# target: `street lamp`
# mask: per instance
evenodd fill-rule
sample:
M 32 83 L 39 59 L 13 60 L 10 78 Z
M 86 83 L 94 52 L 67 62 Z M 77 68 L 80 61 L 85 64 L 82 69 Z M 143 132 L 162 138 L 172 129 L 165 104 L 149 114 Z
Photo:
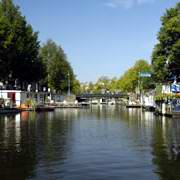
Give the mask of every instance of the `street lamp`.
M 69 97 L 71 93 L 70 90 L 70 77 L 69 70 L 67 75 L 68 77 L 68 90 L 67 94 Z

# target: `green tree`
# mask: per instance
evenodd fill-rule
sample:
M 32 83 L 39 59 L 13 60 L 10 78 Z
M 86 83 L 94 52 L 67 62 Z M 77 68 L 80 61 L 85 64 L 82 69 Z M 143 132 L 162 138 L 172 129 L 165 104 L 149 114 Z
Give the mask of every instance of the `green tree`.
M 88 91 L 91 93 L 93 93 L 95 88 L 95 84 L 94 86 L 93 82 L 89 82 L 88 87 Z
M 151 88 L 149 87 L 153 84 L 152 83 L 149 78 L 140 78 L 140 73 L 145 72 L 151 72 L 151 65 L 149 65 L 147 61 L 143 60 L 139 60 L 137 61 L 136 61 L 135 65 L 126 71 L 123 76 L 121 76 L 118 82 L 118 85 L 117 85 L 121 91 L 128 92 L 135 92 L 136 88 L 138 88 L 138 86 L 141 86 L 141 88 L 146 89 Z
M 49 40 L 41 47 L 40 52 L 40 57 L 42 61 L 42 62 L 46 68 L 46 75 L 43 81 L 43 83 L 50 87 L 50 88 L 62 93 L 63 92 L 67 92 L 68 88 L 68 81 L 70 81 L 70 84 L 71 90 L 77 93 L 77 91 L 80 87 L 79 83 L 76 79 L 71 66 L 67 59 L 67 58 L 63 50 L 60 46 L 56 45 L 56 43 L 51 40 Z
M 114 92 L 118 90 L 118 79 L 115 77 L 110 80 L 109 90 L 112 92 Z
M 154 77 L 156 81 L 161 81 L 159 82 L 165 81 L 169 79 L 171 79 L 175 76 L 179 77 L 180 73 L 180 50 L 179 52 L 180 46 L 180 3 L 176 3 L 178 4 L 173 8 L 168 9 L 165 14 L 161 18 L 162 25 L 158 34 L 157 38 L 159 42 L 156 45 L 153 51 L 152 56 L 152 64 Z
M 72 92 L 77 95 L 78 94 L 80 93 L 81 89 L 79 80 L 75 79 L 73 82 L 72 88 Z
M 2 0 L 0 3 L 0 64 L 1 62 L 0 71 L 0 81 L 8 81 L 13 84 L 16 78 L 21 84 L 24 82 L 29 83 L 38 81 L 41 77 L 41 64 L 38 58 L 39 45 L 38 38 L 38 33 L 33 31 L 32 26 L 27 23 L 25 18 L 21 14 L 18 7 L 13 4 L 12 0 Z
M 105 91 L 103 92 L 111 90 L 110 89 L 110 79 L 108 77 L 104 76 L 103 76 L 101 77 L 97 80 L 97 81 L 94 86 L 96 86 L 94 88 L 94 92 L 99 93 Z

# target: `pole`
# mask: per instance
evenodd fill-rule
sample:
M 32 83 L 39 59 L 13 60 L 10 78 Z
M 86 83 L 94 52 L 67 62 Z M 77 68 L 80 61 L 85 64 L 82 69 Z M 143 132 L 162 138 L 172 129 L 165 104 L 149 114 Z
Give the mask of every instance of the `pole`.
M 68 91 L 67 95 L 70 96 L 71 92 L 70 91 L 70 75 L 68 71 Z
M 141 71 L 139 71 L 138 76 L 138 84 L 139 90 L 140 100 L 140 104 L 143 105 L 142 95 L 142 91 L 141 86 L 142 88 L 141 75 Z
M 2 98 L 2 87 L 0 86 L 1 93 L 1 97 L 0 98 Z
M 3 83 L 1 81 L 0 84 L 1 96 L 0 98 L 3 98 L 2 93 Z

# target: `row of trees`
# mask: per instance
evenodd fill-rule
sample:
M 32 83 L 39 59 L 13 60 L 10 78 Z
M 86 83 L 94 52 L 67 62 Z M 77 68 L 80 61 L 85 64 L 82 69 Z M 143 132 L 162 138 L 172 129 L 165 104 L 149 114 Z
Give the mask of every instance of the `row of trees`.
M 119 78 L 115 78 L 109 79 L 109 78 L 104 76 L 104 77 L 99 78 L 96 83 L 91 83 L 93 82 L 82 84 L 81 89 L 82 92 L 96 93 L 107 92 L 115 92 L 115 93 L 120 91 L 125 92 L 135 92 L 136 90 L 152 88 L 154 87 L 152 79 L 151 79 L 148 77 L 140 77 L 140 73 L 151 73 L 151 66 L 147 61 L 143 60 L 138 60 L 134 65 L 134 66 L 129 69 L 118 79 Z
M 63 49 L 54 42 L 50 40 L 41 47 L 40 48 L 40 43 L 38 40 L 38 32 L 34 32 L 32 26 L 28 24 L 25 17 L 21 13 L 18 6 L 14 5 L 12 0 L 1 0 L 0 3 L 0 81 L 9 86 L 19 86 L 26 89 L 28 84 L 38 84 L 42 87 L 46 87 L 46 89 L 49 87 L 54 90 L 61 92 L 67 91 L 68 87 L 68 80 L 69 80 L 71 88 L 74 92 L 78 91 L 79 83 L 76 79 L 72 67 L 68 61 Z

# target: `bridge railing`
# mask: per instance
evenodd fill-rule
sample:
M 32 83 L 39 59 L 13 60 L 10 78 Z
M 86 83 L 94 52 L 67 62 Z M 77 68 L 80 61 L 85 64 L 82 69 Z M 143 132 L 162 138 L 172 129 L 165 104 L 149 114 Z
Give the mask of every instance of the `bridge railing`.
M 99 93 L 82 93 L 84 94 L 80 94 L 75 97 L 84 98 L 125 98 L 129 97 L 128 94 L 124 93 L 113 93 L 115 94 L 111 93 L 103 93 L 105 94 Z

